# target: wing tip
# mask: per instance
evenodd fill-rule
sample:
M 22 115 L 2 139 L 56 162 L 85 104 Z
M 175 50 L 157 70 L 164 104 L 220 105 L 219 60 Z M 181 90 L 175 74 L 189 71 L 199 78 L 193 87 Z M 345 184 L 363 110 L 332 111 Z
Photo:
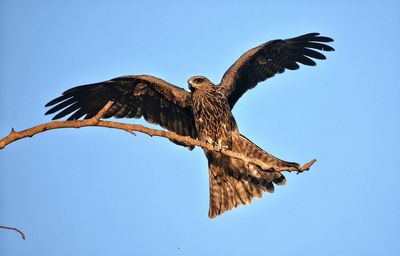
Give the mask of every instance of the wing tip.
M 325 44 L 324 48 L 320 49 L 323 51 L 330 52 L 336 51 L 335 50 L 333 47 L 326 45 Z
M 49 107 L 61 102 L 69 98 L 69 96 L 63 95 L 60 96 L 50 101 L 45 104 L 45 107 Z
M 334 39 L 330 37 L 325 36 L 321 36 L 321 34 L 317 32 L 312 32 L 310 33 L 304 34 L 294 38 L 292 39 L 300 40 L 298 39 L 306 40 L 312 42 L 312 41 L 323 42 L 334 42 Z
M 51 109 L 47 111 L 46 110 L 45 115 L 49 115 L 52 114 L 51 110 L 53 109 Z

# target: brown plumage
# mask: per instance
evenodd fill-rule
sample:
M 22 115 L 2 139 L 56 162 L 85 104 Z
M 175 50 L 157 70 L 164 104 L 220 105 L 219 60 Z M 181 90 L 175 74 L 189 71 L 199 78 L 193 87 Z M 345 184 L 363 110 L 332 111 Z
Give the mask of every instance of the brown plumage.
M 58 119 L 69 115 L 68 120 L 76 120 L 82 118 L 90 118 L 103 108 L 108 101 L 112 100 L 114 105 L 105 113 L 104 118 L 116 117 L 121 118 L 141 118 L 184 136 L 188 136 L 243 154 L 250 157 L 259 159 L 276 167 L 300 167 L 297 163 L 283 161 L 271 155 L 260 148 L 241 134 L 231 111 L 238 100 L 245 92 L 268 78 L 285 71 L 285 69 L 294 70 L 299 68 L 299 63 L 310 66 L 316 65 L 313 59 L 326 59 L 319 51 L 331 51 L 335 49 L 323 43 L 334 41 L 330 38 L 320 36 L 316 32 L 289 39 L 269 41 L 244 53 L 225 73 L 219 85 L 214 85 L 208 78 L 201 76 L 194 76 L 188 80 L 190 92 L 152 76 L 144 75 L 118 77 L 107 81 L 75 87 L 64 92 L 63 95 L 47 103 L 45 107 L 54 106 L 46 114 L 58 113 L 52 119 Z M 251 203 L 253 197 L 261 198 L 264 191 L 273 193 L 275 185 L 284 185 L 286 181 L 285 177 L 279 172 L 271 170 L 263 170 L 258 166 L 252 164 L 246 165 L 240 160 L 231 158 L 214 151 L 205 151 L 209 166 L 209 175 L 210 197 L 209 217 L 214 217 L 239 205 Z

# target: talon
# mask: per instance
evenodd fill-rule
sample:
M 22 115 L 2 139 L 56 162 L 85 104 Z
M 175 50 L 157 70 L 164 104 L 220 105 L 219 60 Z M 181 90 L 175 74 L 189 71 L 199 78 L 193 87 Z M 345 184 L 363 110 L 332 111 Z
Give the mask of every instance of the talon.
M 212 139 L 208 138 L 207 140 L 206 138 L 206 143 L 210 144 L 214 146 L 215 144 L 215 143 Z
M 218 148 L 221 153 L 222 151 L 223 150 L 227 150 L 230 148 L 228 146 L 224 145 L 218 144 Z

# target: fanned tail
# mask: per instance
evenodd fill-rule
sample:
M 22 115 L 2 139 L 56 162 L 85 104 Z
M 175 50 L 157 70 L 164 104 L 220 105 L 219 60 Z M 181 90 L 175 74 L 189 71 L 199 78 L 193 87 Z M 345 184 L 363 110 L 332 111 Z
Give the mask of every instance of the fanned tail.
M 239 205 L 250 204 L 253 197 L 261 198 L 265 190 L 270 193 L 274 192 L 274 183 L 278 185 L 284 185 L 286 181 L 285 177 L 279 172 L 271 170 L 263 170 L 257 166 L 252 164 L 245 166 L 241 160 L 234 159 L 217 152 L 206 151 L 206 155 L 208 159 L 209 171 L 210 200 L 209 211 L 209 217 L 213 218 Z M 298 163 L 284 161 L 279 159 L 263 150 L 242 135 L 234 137 L 232 148 L 233 151 L 243 153 L 250 157 L 258 159 L 275 167 L 299 167 Z

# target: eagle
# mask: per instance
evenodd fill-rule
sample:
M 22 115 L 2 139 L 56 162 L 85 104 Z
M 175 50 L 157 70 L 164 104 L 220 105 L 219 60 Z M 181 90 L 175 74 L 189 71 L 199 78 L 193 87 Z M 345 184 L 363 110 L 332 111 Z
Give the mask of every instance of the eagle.
M 190 92 L 151 75 L 132 75 L 122 76 L 106 81 L 78 86 L 63 92 L 61 96 L 47 103 L 46 107 L 53 106 L 45 114 L 55 114 L 53 120 L 68 116 L 67 120 L 89 119 L 95 116 L 108 102 L 112 100 L 112 105 L 103 116 L 103 118 L 143 118 L 150 123 L 157 124 L 166 129 L 183 136 L 187 136 L 213 145 L 222 149 L 226 149 L 243 154 L 248 157 L 258 159 L 281 169 L 301 168 L 299 164 L 282 160 L 266 152 L 240 133 L 238 126 L 232 113 L 232 109 L 243 94 L 265 80 L 285 71 L 299 69 L 299 64 L 310 66 L 316 65 L 315 59 L 322 60 L 326 58 L 321 51 L 333 51 L 335 49 L 325 43 L 333 42 L 333 38 L 322 36 L 318 33 L 309 33 L 292 38 L 272 40 L 253 48 L 242 54 L 224 74 L 219 84 L 214 84 L 206 76 L 194 76 L 188 79 L 188 87 Z M 241 160 L 227 156 L 219 151 L 211 151 L 203 149 L 208 161 L 210 199 L 208 216 L 213 218 L 240 205 L 251 203 L 253 198 L 261 198 L 264 192 L 274 192 L 274 185 L 284 185 L 286 180 L 282 173 L 273 168 L 265 170 L 254 164 L 245 163 Z M 176 141 L 172 142 L 183 145 Z

